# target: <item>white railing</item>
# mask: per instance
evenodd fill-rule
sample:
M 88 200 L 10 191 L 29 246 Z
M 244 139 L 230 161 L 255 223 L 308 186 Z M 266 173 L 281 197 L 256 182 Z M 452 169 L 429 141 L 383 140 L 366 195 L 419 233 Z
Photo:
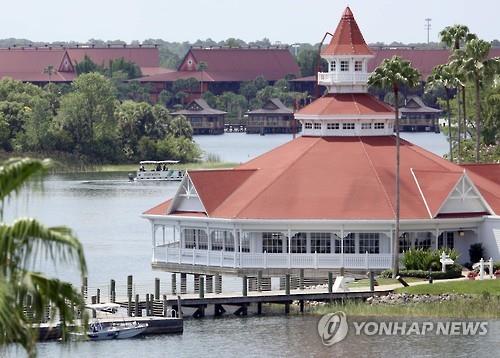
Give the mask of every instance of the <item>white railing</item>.
M 218 267 L 243 268 L 306 268 L 319 269 L 344 267 L 350 269 L 385 269 L 391 267 L 391 254 L 386 253 L 384 254 L 315 254 L 261 253 L 243 253 L 224 251 L 219 251 L 192 249 L 179 249 L 178 247 L 156 246 L 153 255 L 153 263 L 165 263 L 194 265 Z
M 369 75 L 368 73 L 345 73 L 327 72 L 323 73 L 319 72 L 318 75 L 318 83 L 322 85 L 331 85 L 337 83 L 366 83 L 368 79 Z

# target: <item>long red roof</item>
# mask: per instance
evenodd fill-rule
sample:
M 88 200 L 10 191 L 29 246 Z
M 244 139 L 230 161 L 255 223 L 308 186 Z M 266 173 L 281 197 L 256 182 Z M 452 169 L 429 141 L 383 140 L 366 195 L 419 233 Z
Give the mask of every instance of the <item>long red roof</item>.
M 302 137 L 296 139 L 237 167 L 233 170 L 189 172 L 209 217 L 248 219 L 319 219 L 342 220 L 381 220 L 394 218 L 395 186 L 395 136 L 365 137 Z M 451 190 L 463 173 L 463 168 L 402 139 L 401 148 L 401 219 L 427 219 L 434 217 Z M 490 206 L 496 213 L 500 213 L 500 184 L 479 176 L 477 171 L 466 171 Z M 225 188 L 223 194 L 218 188 L 221 182 Z M 159 215 L 157 210 L 145 213 Z M 163 215 L 167 210 L 162 206 Z
M 328 46 L 322 50 L 321 55 L 371 55 L 372 53 L 365 41 L 350 8 L 348 6 L 345 10 L 339 23 Z

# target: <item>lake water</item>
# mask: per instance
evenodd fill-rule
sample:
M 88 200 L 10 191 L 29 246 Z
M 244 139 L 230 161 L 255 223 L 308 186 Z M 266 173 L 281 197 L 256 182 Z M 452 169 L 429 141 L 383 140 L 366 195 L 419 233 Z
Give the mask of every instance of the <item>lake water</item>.
M 36 186 L 21 192 L 18 199 L 9 201 L 3 216 L 8 223 L 15 217 L 28 215 L 37 218 L 47 225 L 67 225 L 73 229 L 83 244 L 89 269 L 88 276 L 90 293 L 94 294 L 98 286 L 106 299 L 109 279 L 116 279 L 118 294 L 125 289 L 126 275 L 134 274 L 135 288 L 138 293 L 151 292 L 155 276 L 162 280 L 162 292 L 169 292 L 170 274 L 161 272 L 153 272 L 150 265 L 151 255 L 151 235 L 149 223 L 139 216 L 142 212 L 175 194 L 177 183 L 129 183 L 125 173 L 78 173 L 48 176 L 41 188 Z M 473 353 L 499 352 L 498 340 L 495 336 L 479 341 L 472 338 L 462 341 L 440 337 L 416 339 L 405 339 L 362 337 L 352 337 L 342 344 L 328 350 L 321 345 L 315 327 L 318 318 L 307 316 L 270 316 L 260 317 L 195 320 L 186 320 L 184 335 L 149 337 L 132 341 L 84 343 L 69 348 L 57 343 L 40 343 L 40 357 L 91 356 L 116 357 L 136 357 L 147 352 L 146 356 L 250 356 L 287 356 L 291 357 L 312 356 L 318 357 L 349 354 L 354 357 L 363 355 L 384 356 L 394 355 L 411 356 L 428 356 L 438 352 L 453 352 L 455 356 L 468 356 Z M 263 136 L 235 133 L 218 136 L 201 136 L 194 138 L 205 152 L 218 155 L 222 161 L 243 162 L 291 140 L 291 135 L 271 135 Z M 443 135 L 431 133 L 404 133 L 404 138 L 440 155 L 447 152 L 447 141 Z M 239 291 L 241 282 L 233 278 L 224 278 L 223 287 L 225 291 Z M 58 276 L 70 280 L 75 280 L 75 273 L 64 266 L 57 269 Z M 491 349 L 486 343 L 496 345 L 497 349 Z

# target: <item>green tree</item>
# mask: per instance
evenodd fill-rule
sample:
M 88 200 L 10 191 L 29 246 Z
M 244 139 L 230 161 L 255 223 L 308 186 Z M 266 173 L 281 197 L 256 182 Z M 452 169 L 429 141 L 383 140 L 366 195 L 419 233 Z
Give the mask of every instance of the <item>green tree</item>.
M 57 310 L 63 339 L 67 338 L 67 326 L 75 322 L 76 316 L 72 306 L 77 310 L 83 311 L 84 301 L 80 293 L 68 283 L 54 278 L 48 278 L 42 274 L 33 270 L 37 263 L 46 260 L 56 268 L 59 264 L 74 264 L 83 278 L 86 272 L 86 265 L 82 246 L 67 227 L 46 227 L 33 218 L 16 219 L 12 224 L 0 223 L 0 344 L 18 343 L 25 349 L 30 357 L 36 357 L 36 331 L 32 324 L 41 321 L 49 304 Z M 41 161 L 25 158 L 10 160 L 0 166 L 0 198 L 2 205 L 32 177 L 46 170 L 50 163 L 48 160 Z M 23 312 L 24 306 L 29 297 L 33 303 L 31 307 L 33 314 L 32 318 Z
M 203 78 L 204 72 L 208 69 L 208 65 L 206 62 L 202 61 L 200 61 L 197 65 L 197 71 L 201 72 L 200 73 L 200 93 L 202 96 L 203 92 Z
M 427 79 L 426 87 L 427 91 L 431 90 L 435 88 L 444 88 L 445 92 L 446 109 L 448 122 L 449 148 L 449 160 L 453 162 L 453 147 L 452 130 L 451 115 L 450 100 L 452 96 L 452 90 L 457 87 L 458 81 L 456 76 L 452 67 L 448 65 L 439 65 L 433 69 L 432 73 Z
M 459 81 L 461 82 L 457 88 L 457 103 L 459 110 L 457 114 L 457 128 L 458 130 L 457 137 L 458 155 L 457 157 L 459 164 L 461 159 L 462 125 L 465 129 L 467 126 L 466 120 L 467 121 L 465 101 L 466 91 L 459 64 L 456 62 L 452 66 L 453 72 Z M 453 55 L 455 51 L 459 50 L 464 43 L 476 37 L 477 36 L 471 33 L 466 25 L 455 24 L 455 25 L 445 27 L 439 34 L 441 41 L 451 49 Z M 465 131 L 464 132 L 464 139 L 467 138 Z M 461 117 L 463 117 L 463 124 L 461 118 Z
M 75 66 L 75 70 L 78 76 L 79 75 L 94 72 L 103 72 L 103 68 L 92 61 L 92 60 L 89 56 L 85 55 L 83 60 L 81 62 L 77 62 Z
M 171 120 L 169 130 L 169 134 L 177 138 L 180 137 L 184 137 L 192 140 L 193 130 L 189 121 L 186 117 L 182 115 L 177 115 L 179 116 L 176 116 Z
M 60 110 L 56 118 L 56 124 L 59 130 L 65 131 L 71 135 L 74 149 L 77 153 L 107 160 L 115 160 L 118 152 L 119 152 L 115 142 L 117 138 L 116 122 L 114 117 L 115 103 L 115 89 L 111 81 L 100 74 L 96 73 L 88 73 L 79 76 L 72 84 L 74 91 L 62 97 Z
M 410 62 L 401 59 L 400 57 L 394 56 L 393 58 L 384 60 L 380 66 L 371 74 L 368 80 L 368 84 L 375 87 L 388 89 L 393 91 L 395 100 L 395 118 L 396 140 L 396 206 L 395 231 L 394 242 L 392 247 L 393 251 L 392 273 L 395 279 L 399 271 L 399 260 L 400 204 L 400 140 L 399 117 L 399 109 L 398 100 L 400 88 L 404 86 L 408 88 L 412 88 L 419 85 L 420 73 L 411 66 Z
M 460 67 L 467 79 L 474 83 L 476 118 L 475 122 L 476 136 L 476 154 L 475 161 L 480 163 L 481 129 L 482 120 L 481 115 L 481 90 L 485 81 L 492 80 L 494 76 L 498 71 L 500 63 L 500 59 L 496 58 L 492 59 L 488 59 L 491 44 L 481 39 L 473 38 L 467 41 L 463 50 L 456 50 L 455 56 L 460 62 Z

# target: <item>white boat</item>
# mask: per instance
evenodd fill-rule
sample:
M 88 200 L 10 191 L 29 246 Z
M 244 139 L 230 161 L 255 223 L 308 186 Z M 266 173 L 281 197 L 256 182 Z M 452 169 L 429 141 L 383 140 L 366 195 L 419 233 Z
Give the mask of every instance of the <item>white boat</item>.
M 171 169 L 168 168 L 169 165 L 179 163 L 179 161 L 167 160 L 161 161 L 141 161 L 139 164 L 139 169 L 136 173 L 135 179 L 130 173 L 128 178 L 135 181 L 181 181 L 185 174 L 185 170 Z
M 147 323 L 139 323 L 134 321 L 134 322 L 121 323 L 117 325 L 115 324 L 113 327 L 117 328 L 118 335 L 117 333 L 116 339 L 123 339 L 132 338 L 139 335 L 145 331 L 147 329 L 148 325 Z

